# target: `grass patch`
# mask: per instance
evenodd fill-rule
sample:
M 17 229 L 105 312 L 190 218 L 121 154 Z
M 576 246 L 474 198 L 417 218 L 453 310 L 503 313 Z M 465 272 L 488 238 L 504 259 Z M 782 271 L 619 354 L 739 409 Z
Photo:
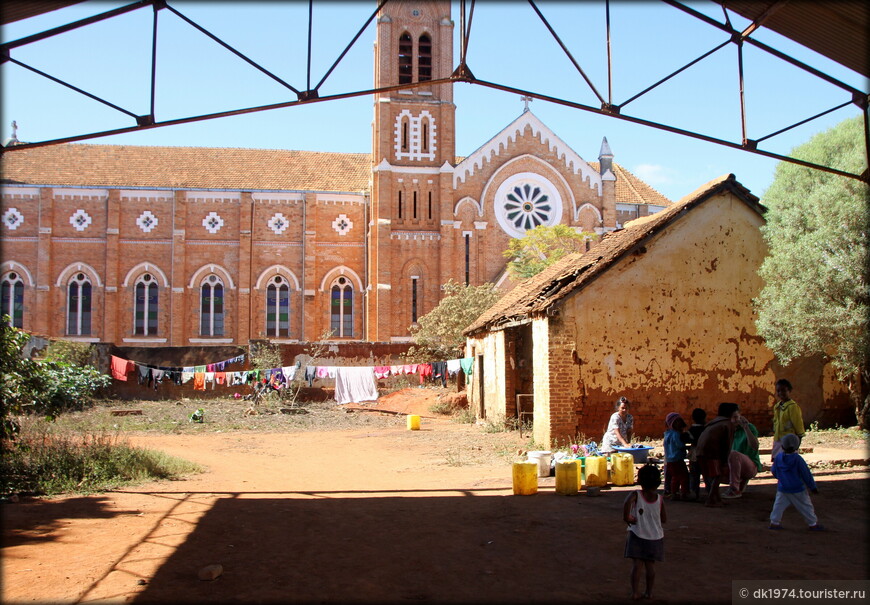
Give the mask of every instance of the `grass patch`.
M 116 433 L 96 432 L 79 434 L 69 431 L 56 431 L 45 421 L 24 424 L 16 443 L 4 443 L 2 461 L 0 467 L 0 494 L 5 495 L 22 492 L 38 495 L 54 495 L 62 493 L 89 493 L 102 491 L 127 484 L 159 479 L 173 479 L 183 475 L 203 471 L 199 465 L 170 456 L 162 452 L 135 447 L 120 439 Z
M 452 418 L 453 421 L 462 424 L 473 424 L 476 422 L 476 418 L 475 414 L 470 408 L 464 408 L 454 414 Z

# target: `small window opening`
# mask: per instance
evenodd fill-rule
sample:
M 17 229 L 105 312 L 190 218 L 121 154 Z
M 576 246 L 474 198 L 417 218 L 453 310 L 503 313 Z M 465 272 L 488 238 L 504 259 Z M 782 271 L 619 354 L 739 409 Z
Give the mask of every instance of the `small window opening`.
M 419 39 L 418 50 L 418 82 L 431 81 L 432 77 L 432 45 L 431 38 L 426 34 L 422 34 Z
M 398 70 L 399 68 L 399 84 L 407 84 L 412 82 L 412 40 L 410 35 L 406 32 L 401 35 L 399 39 Z

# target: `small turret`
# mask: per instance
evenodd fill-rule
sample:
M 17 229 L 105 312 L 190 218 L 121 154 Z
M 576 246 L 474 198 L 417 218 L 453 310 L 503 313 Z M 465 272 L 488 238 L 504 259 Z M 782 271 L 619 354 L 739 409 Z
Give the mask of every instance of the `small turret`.
M 604 137 L 602 143 L 599 155 L 600 168 L 599 169 L 600 174 L 603 175 L 608 171 L 612 171 L 612 166 L 613 154 L 610 148 L 606 137 Z

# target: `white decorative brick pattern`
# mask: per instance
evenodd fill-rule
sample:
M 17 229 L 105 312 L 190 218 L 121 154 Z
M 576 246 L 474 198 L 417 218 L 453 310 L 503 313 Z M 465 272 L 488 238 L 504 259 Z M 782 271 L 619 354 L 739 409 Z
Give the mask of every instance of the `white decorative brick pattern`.
M 282 213 L 278 212 L 279 213 L 275 213 L 267 223 L 269 227 L 275 234 L 279 235 L 283 233 L 289 226 L 289 221 Z
M 70 222 L 77 231 L 84 231 L 93 221 L 91 216 L 87 212 L 82 209 L 77 209 L 75 213 L 69 217 Z
M 333 229 L 340 235 L 344 236 L 352 229 L 353 225 L 352 221 L 345 214 L 341 214 L 333 221 L 332 225 Z
M 204 218 L 202 223 L 203 225 L 209 233 L 214 234 L 218 232 L 224 225 L 224 221 L 216 212 L 212 211 Z
M 13 230 L 22 225 L 24 221 L 24 215 L 16 208 L 9 208 L 3 215 L 2 221 L 8 229 Z
M 150 210 L 146 210 L 137 218 L 136 223 L 143 232 L 148 233 L 154 229 L 158 224 L 158 219 Z

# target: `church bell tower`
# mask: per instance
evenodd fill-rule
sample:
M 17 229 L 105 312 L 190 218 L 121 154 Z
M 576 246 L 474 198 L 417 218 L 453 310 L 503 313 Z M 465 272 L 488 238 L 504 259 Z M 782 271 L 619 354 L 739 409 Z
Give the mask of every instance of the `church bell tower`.
M 408 339 L 408 328 L 421 316 L 436 306 L 440 297 L 440 234 L 442 213 L 445 219 L 452 217 L 452 176 L 455 159 L 454 107 L 451 83 L 432 83 L 449 77 L 452 72 L 453 25 L 449 0 L 395 0 L 386 4 L 378 14 L 374 67 L 374 87 L 392 89 L 374 95 L 371 216 L 369 240 L 366 338 L 371 341 L 400 341 Z

